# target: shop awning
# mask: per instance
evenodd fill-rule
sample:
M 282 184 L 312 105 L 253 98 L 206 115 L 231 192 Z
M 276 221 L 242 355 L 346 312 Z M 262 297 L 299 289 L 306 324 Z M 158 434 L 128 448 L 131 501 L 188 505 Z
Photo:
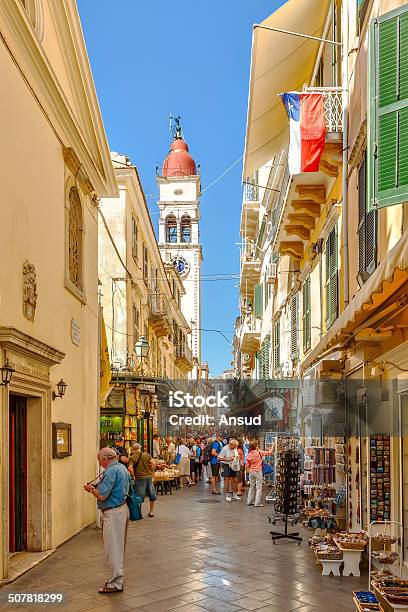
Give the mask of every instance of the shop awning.
M 244 161 L 244 177 L 248 177 L 268 161 L 287 144 L 289 123 L 282 103 L 278 97 L 278 93 L 302 89 L 305 83 L 310 83 L 320 42 L 286 34 L 255 28 L 253 34 L 247 126 Z M 314 36 L 322 36 L 329 7 L 330 0 L 288 0 L 284 5 L 260 24 L 269 27 L 275 27 Z
M 352 336 L 355 329 L 362 324 L 405 284 L 408 284 L 408 232 L 405 232 L 393 248 L 387 255 L 386 259 L 381 263 L 369 278 L 362 288 L 354 297 L 325 335 L 321 341 L 306 358 L 302 364 L 302 368 L 304 371 L 314 363 L 324 351 Z

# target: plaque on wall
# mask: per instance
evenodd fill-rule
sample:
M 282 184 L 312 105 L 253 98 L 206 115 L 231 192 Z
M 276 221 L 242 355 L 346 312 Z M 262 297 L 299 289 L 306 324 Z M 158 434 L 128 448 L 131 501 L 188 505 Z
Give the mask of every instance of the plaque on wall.
M 125 391 L 124 387 L 114 387 L 110 393 L 106 400 L 106 408 L 119 409 L 124 410 L 125 404 Z
M 71 424 L 63 423 L 52 423 L 52 436 L 53 458 L 61 459 L 72 455 L 72 445 L 71 428 Z

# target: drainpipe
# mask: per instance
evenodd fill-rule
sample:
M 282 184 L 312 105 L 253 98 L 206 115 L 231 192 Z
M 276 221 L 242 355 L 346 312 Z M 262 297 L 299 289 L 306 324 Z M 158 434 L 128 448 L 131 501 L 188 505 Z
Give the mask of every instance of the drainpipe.
M 342 13 L 342 34 L 343 38 L 342 79 L 343 134 L 342 176 L 342 235 L 343 241 L 342 245 L 344 274 L 344 308 L 349 304 L 349 263 L 348 240 L 348 77 L 348 59 L 349 35 L 348 2 L 343 0 Z

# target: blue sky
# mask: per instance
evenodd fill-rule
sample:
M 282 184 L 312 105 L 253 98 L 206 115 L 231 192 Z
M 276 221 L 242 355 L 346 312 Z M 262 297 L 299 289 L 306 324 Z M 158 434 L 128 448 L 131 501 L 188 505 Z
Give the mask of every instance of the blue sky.
M 195 161 L 201 164 L 202 190 L 242 155 L 244 146 L 252 29 L 252 24 L 261 21 L 282 4 L 282 0 L 187 0 L 172 2 L 165 0 L 78 0 L 78 6 L 110 148 L 128 155 L 139 171 L 155 227 L 157 223 L 155 168 L 163 162 L 170 144 L 168 113 L 181 114 L 185 137 Z M 239 273 L 239 226 L 242 195 L 241 179 L 242 165 L 241 161 L 220 181 L 204 193 L 201 200 L 201 236 L 204 258 L 202 274 Z M 238 280 L 202 281 L 202 328 L 220 330 L 232 340 L 234 319 L 238 314 Z M 202 331 L 202 358 L 209 362 L 211 376 L 215 376 L 230 366 L 232 355 L 230 346 L 220 333 Z

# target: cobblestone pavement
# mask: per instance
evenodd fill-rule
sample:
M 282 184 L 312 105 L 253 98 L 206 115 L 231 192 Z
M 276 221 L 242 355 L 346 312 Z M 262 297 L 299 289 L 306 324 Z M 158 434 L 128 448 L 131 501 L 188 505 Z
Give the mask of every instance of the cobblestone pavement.
M 93 610 L 118 612 L 132 610 L 159 612 L 175 609 L 179 612 L 251 610 L 277 612 L 348 612 L 353 610 L 351 593 L 353 589 L 366 587 L 367 578 L 322 577 L 307 542 L 310 531 L 304 530 L 304 539 L 301 545 L 289 540 L 282 540 L 272 544 L 267 516 L 271 509 L 267 504 L 262 508 L 247 507 L 245 500 L 228 504 L 223 497 L 211 496 L 203 482 L 196 487 L 185 488 L 170 495 L 159 497 L 154 518 L 146 518 L 130 525 L 125 564 L 125 590 L 121 594 L 101 595 L 96 592 L 106 579 L 101 532 L 89 527 L 58 549 L 51 557 L 0 592 L 60 592 L 64 594 L 64 604 L 51 606 L 18 606 L 6 605 L 4 609 L 38 610 L 42 608 L 80 612 Z

